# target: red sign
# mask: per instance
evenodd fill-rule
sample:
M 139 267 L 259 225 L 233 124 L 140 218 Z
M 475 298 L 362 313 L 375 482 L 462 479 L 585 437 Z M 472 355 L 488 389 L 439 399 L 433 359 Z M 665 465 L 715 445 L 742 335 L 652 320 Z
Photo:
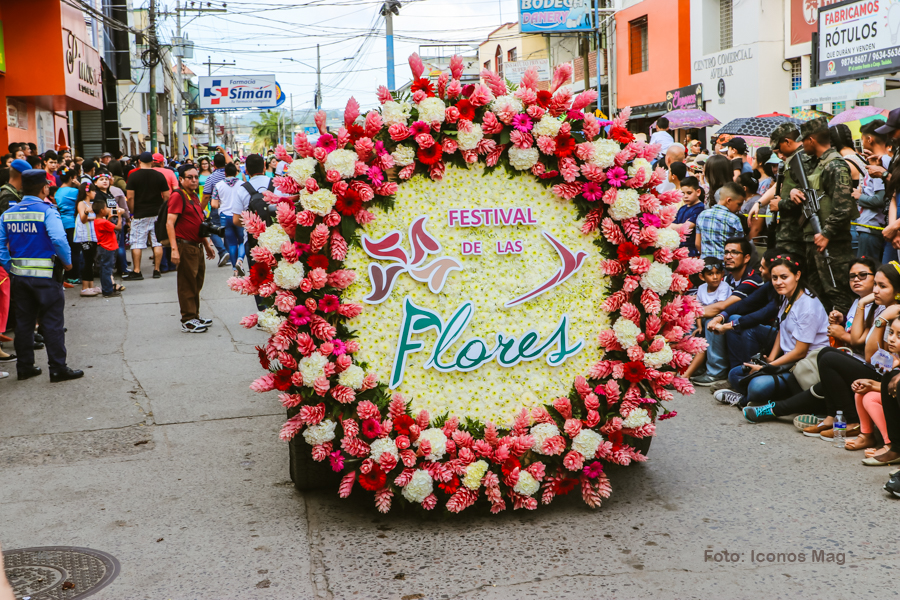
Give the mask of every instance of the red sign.
M 817 30 L 817 21 L 818 9 L 827 6 L 837 3 L 842 0 L 791 0 L 791 24 L 790 41 L 791 45 L 806 43 L 810 42 L 812 33 Z

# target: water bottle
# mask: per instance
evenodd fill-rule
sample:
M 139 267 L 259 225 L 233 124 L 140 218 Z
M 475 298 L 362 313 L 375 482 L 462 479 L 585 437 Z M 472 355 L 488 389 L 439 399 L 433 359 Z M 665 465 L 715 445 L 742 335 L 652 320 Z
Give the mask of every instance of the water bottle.
M 837 448 L 845 448 L 845 434 L 847 425 L 843 415 L 842 411 L 837 411 L 833 427 L 833 446 Z

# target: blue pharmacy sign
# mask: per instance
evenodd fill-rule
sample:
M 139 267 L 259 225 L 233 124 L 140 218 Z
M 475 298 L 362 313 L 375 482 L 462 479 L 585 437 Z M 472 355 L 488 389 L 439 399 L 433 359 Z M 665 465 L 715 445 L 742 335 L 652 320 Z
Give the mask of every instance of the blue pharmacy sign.
M 520 24 L 520 31 L 524 33 L 537 32 L 552 32 L 561 33 L 594 30 L 592 14 L 592 3 L 588 0 L 519 0 Z

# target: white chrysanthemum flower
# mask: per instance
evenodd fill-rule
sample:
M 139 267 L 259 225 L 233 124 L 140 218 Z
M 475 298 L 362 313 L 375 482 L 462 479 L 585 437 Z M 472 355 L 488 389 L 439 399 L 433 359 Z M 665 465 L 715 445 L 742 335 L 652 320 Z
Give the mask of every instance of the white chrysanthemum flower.
M 318 161 L 310 156 L 306 158 L 296 159 L 287 167 L 287 175 L 296 181 L 299 185 L 305 185 L 306 180 L 314 175 Z
M 431 450 L 429 454 L 425 457 L 427 460 L 436 461 L 441 459 L 444 455 L 446 451 L 446 445 L 447 439 L 442 429 L 436 428 L 429 428 L 422 432 L 415 443 L 417 448 L 424 439 L 430 442 Z
M 310 194 L 304 188 L 300 192 L 300 203 L 303 208 L 323 217 L 330 213 L 337 200 L 337 198 L 331 190 L 325 188 L 321 188 Z
M 351 365 L 339 374 L 338 379 L 338 384 L 357 390 L 361 388 L 365 377 L 365 373 L 362 368 L 356 365 Z
M 613 140 L 601 138 L 592 142 L 594 149 L 594 153 L 590 160 L 591 163 L 601 168 L 606 169 L 615 165 L 615 158 L 620 149 L 619 144 Z
M 518 481 L 513 489 L 513 491 L 521 495 L 530 496 L 537 492 L 541 484 L 528 472 L 523 470 L 519 473 L 519 477 Z
M 398 145 L 391 154 L 395 163 L 399 166 L 407 166 L 415 161 L 416 155 L 416 150 L 410 146 L 406 145 Z
M 392 455 L 394 458 L 399 460 L 399 452 L 393 439 L 389 437 L 386 437 L 377 439 L 370 444 L 370 456 L 376 461 L 386 452 Z
M 358 156 L 355 151 L 343 149 L 337 149 L 328 154 L 324 164 L 326 171 L 338 171 L 342 178 L 346 179 L 354 176 Z
M 617 221 L 621 221 L 635 216 L 639 214 L 641 210 L 638 192 L 635 189 L 626 188 L 617 190 L 616 201 L 610 206 L 608 211 L 610 216 Z
M 530 434 L 534 440 L 532 450 L 540 454 L 544 454 L 543 449 L 544 442 L 549 438 L 560 435 L 560 432 L 557 426 L 553 423 L 540 423 L 531 427 Z
M 412 106 L 407 102 L 401 102 L 387 101 L 382 107 L 382 116 L 384 123 L 388 126 L 396 124 L 408 124 Z
M 258 245 L 262 246 L 268 250 L 273 254 L 280 254 L 282 246 L 284 242 L 290 242 L 291 239 L 280 225 L 276 223 L 268 226 L 264 232 L 258 238 Z
M 652 290 L 660 295 L 667 293 L 672 284 L 672 271 L 667 265 L 660 263 L 652 263 L 648 271 L 643 274 L 641 278 L 641 284 L 643 288 Z
M 628 417 L 623 420 L 622 427 L 628 429 L 636 429 L 652 422 L 647 410 L 642 408 L 638 408 L 633 410 L 632 410 Z
M 578 452 L 588 460 L 595 457 L 598 447 L 603 441 L 603 437 L 598 433 L 590 429 L 582 429 L 573 440 L 572 445 L 572 449 Z
M 433 492 L 433 480 L 431 476 L 427 471 L 419 469 L 413 475 L 407 486 L 403 487 L 401 493 L 410 502 L 420 503 Z
M 270 307 L 264 311 L 257 313 L 259 326 L 265 331 L 273 335 L 277 333 L 281 325 L 285 321 L 285 317 L 280 316 L 274 307 Z
M 434 122 L 444 122 L 446 106 L 442 99 L 435 97 L 423 99 L 417 106 L 419 119 L 430 124 Z
M 645 177 L 649 178 L 653 171 L 651 164 L 649 161 L 643 158 L 635 158 L 632 162 L 627 171 L 629 177 L 631 178 L 635 177 L 640 169 L 643 169 L 645 173 Z
M 275 285 L 283 289 L 295 289 L 299 287 L 305 274 L 303 264 L 299 261 L 292 263 L 283 260 L 279 262 L 277 267 L 273 272 Z
M 335 433 L 336 422 L 329 419 L 325 419 L 319 423 L 308 427 L 302 434 L 305 441 L 311 446 L 316 446 L 331 441 L 336 438 Z
M 627 350 L 629 348 L 637 344 L 637 337 L 641 332 L 640 328 L 630 320 L 623 317 L 619 317 L 613 327 L 613 330 L 620 345 Z
M 511 112 L 520 113 L 524 112 L 524 105 L 521 100 L 513 96 L 508 95 L 504 95 L 496 98 L 491 104 L 491 109 L 494 113 L 507 112 Z
M 487 472 L 489 464 L 483 460 L 479 460 L 469 464 L 466 468 L 466 473 L 462 480 L 463 485 L 472 490 L 477 490 L 481 484 L 481 480 Z
M 659 352 L 645 353 L 643 361 L 645 365 L 651 368 L 658 368 L 669 363 L 673 358 L 673 352 L 671 348 L 667 343 Z M 658 335 L 656 339 L 665 339 Z
M 509 159 L 511 166 L 518 170 L 523 171 L 529 170 L 537 163 L 539 156 L 539 149 L 533 146 L 527 149 L 522 149 L 515 146 L 509 147 Z
M 459 149 L 464 150 L 472 150 L 476 148 L 478 144 L 483 138 L 483 130 L 480 124 L 475 123 L 471 127 L 471 131 L 467 132 L 459 131 L 457 135 L 457 140 Z
M 666 228 L 660 228 L 657 232 L 657 239 L 655 245 L 658 248 L 666 248 L 674 250 L 680 246 L 681 242 L 680 234 L 674 230 Z
M 298 370 L 301 374 L 303 378 L 303 385 L 312 388 L 316 379 L 324 376 L 324 368 L 328 361 L 327 358 L 318 352 L 313 352 L 310 356 L 302 358 L 298 361 Z
M 531 133 L 536 138 L 540 136 L 545 136 L 554 137 L 558 134 L 562 124 L 561 120 L 547 113 L 546 112 L 534 126 Z

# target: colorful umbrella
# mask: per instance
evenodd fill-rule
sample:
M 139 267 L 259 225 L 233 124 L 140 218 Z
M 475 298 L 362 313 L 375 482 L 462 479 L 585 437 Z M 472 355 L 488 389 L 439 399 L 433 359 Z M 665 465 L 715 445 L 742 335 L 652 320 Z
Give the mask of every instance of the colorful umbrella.
M 873 106 L 858 106 L 844 111 L 833 117 L 829 122 L 829 126 L 856 121 L 861 121 L 865 119 L 871 120 L 875 118 L 882 118 L 886 120 L 889 110 Z
M 823 111 L 820 111 L 812 109 L 805 109 L 792 116 L 804 122 L 812 120 L 821 117 L 832 118 L 832 115 Z
M 682 109 L 668 112 L 664 115 L 668 120 L 671 128 L 678 129 L 684 129 L 708 127 L 721 124 L 719 120 L 712 115 L 700 109 Z
M 717 140 L 718 143 L 726 143 L 735 137 L 741 137 L 750 148 L 755 149 L 762 147 L 770 147 L 770 137 L 756 136 L 738 136 L 726 134 L 721 134 Z
M 768 137 L 777 126 L 786 122 L 794 123 L 798 126 L 803 122 L 798 119 L 784 116 L 776 116 L 772 117 L 752 117 L 735 119 L 724 125 L 715 133 L 720 134 L 728 134 L 741 137 L 751 136 L 756 137 Z

